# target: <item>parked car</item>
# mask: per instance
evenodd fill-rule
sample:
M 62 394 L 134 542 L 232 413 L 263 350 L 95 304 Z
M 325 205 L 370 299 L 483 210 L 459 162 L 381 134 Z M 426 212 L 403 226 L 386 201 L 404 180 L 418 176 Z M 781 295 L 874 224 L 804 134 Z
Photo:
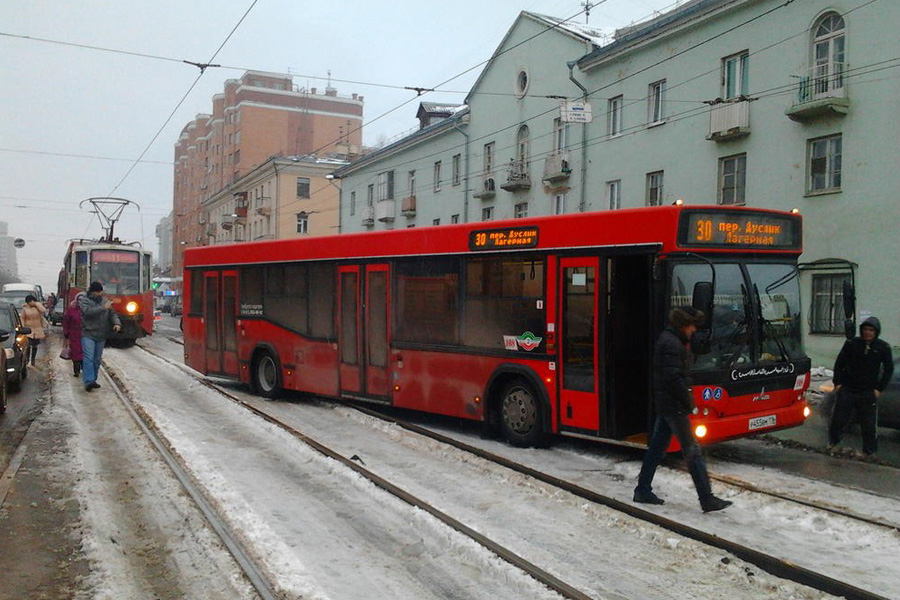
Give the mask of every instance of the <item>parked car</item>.
M 887 387 L 878 399 L 878 426 L 900 429 L 900 356 L 894 356 L 894 370 L 893 375 Z M 829 380 L 819 385 L 819 391 L 823 393 L 822 410 L 830 417 L 834 404 L 833 382 Z
M 63 318 L 64 312 L 63 312 L 65 307 L 62 302 L 57 302 L 53 309 L 49 313 L 47 316 L 49 321 L 51 325 L 55 325 L 59 326 L 62 325 Z
M 7 384 L 6 377 L 0 377 L 0 415 L 6 411 L 7 403 Z M 0 370 L 5 373 L 6 371 L 6 352 L 0 352 Z M 6 330 L 0 328 L 0 343 L 5 343 L 10 336 L 10 333 Z
M 26 335 L 31 332 L 30 328 L 23 326 L 17 307 L 7 302 L 0 302 L 0 329 L 8 333 L 7 338 L 2 342 L 3 352 L 6 361 L 3 370 L 8 388 L 16 392 L 21 386 L 21 382 L 27 378 L 27 370 L 28 340 Z

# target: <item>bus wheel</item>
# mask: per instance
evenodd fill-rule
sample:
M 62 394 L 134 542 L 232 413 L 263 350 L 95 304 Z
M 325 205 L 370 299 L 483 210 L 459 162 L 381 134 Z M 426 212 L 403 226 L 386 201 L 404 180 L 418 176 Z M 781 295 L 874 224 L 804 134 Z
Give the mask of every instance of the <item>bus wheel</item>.
M 540 403 L 537 396 L 529 385 L 521 380 L 514 380 L 505 386 L 501 395 L 500 412 L 502 429 L 505 437 L 514 446 L 525 447 L 538 445 L 542 442 L 544 435 L 540 414 Z
M 255 393 L 266 398 L 274 398 L 277 394 L 280 388 L 279 368 L 277 362 L 270 352 L 266 351 L 259 354 L 254 361 L 252 371 L 252 383 Z

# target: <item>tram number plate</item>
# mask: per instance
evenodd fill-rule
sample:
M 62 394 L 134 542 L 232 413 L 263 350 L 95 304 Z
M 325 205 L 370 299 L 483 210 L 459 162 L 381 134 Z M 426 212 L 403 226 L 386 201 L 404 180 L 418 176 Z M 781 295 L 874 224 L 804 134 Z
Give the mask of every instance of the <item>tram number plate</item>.
M 748 429 L 753 430 L 772 426 L 776 425 L 776 415 L 769 415 L 767 416 L 752 418 L 749 421 Z

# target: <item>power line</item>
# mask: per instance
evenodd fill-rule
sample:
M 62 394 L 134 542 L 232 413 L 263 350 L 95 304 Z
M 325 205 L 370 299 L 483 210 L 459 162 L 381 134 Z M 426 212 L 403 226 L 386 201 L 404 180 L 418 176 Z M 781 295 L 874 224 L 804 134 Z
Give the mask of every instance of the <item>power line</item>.
M 96 160 L 127 162 L 131 162 L 135 159 L 130 158 L 110 157 L 106 156 L 44 151 L 22 149 L 4 148 L 0 148 L 0 152 L 20 154 L 28 154 L 69 158 L 78 158 Z M 140 160 L 138 161 L 147 164 L 156 164 L 170 166 L 174 166 L 174 161 Z

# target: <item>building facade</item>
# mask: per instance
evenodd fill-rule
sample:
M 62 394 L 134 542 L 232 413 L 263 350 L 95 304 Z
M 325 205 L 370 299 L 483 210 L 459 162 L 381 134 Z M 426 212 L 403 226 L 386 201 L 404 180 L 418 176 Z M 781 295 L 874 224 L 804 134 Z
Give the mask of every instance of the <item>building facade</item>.
M 18 280 L 18 273 L 16 249 L 14 245 L 15 239 L 8 234 L 8 223 L 0 221 L 0 283 L 13 282 Z
M 173 195 L 172 271 L 179 274 L 183 268 L 182 253 L 185 247 L 208 243 L 207 222 L 203 222 L 204 204 L 218 194 L 230 195 L 236 182 L 272 157 L 338 153 L 346 155 L 358 154 L 362 138 L 363 97 L 355 94 L 349 97 L 339 96 L 336 89 L 329 85 L 321 92 L 315 88 L 301 89 L 294 86 L 290 76 L 248 71 L 240 79 L 226 80 L 224 92 L 213 97 L 212 113 L 199 115 L 184 127 L 175 146 L 174 188 Z
M 900 247 L 891 237 L 900 225 L 899 185 L 891 182 L 900 123 L 894 115 L 900 94 L 893 26 L 900 18 L 900 4 L 857 0 L 786 2 L 774 0 L 694 0 L 647 22 L 617 31 L 610 39 L 585 34 L 589 47 L 571 43 L 580 32 L 546 24 L 550 19 L 524 12 L 519 16 L 466 99 L 465 113 L 467 122 L 444 128 L 445 134 L 409 146 L 402 156 L 389 152 L 403 147 L 403 140 L 339 172 L 343 180 L 342 231 L 444 224 L 447 213 L 469 221 L 636 207 L 666 203 L 738 205 L 789 210 L 796 208 L 805 216 L 801 279 L 804 298 L 804 342 L 815 364 L 830 365 L 843 341 L 842 281 L 853 280 L 857 294 L 857 320 L 873 314 L 882 320 L 884 339 L 900 345 L 900 279 L 893 274 Z M 468 159 L 460 161 L 463 185 L 436 190 L 430 173 L 416 183 L 417 199 L 414 218 L 396 212 L 393 219 L 360 220 L 351 203 L 372 186 L 377 191 L 381 174 L 455 163 L 456 153 Z M 592 121 L 566 124 L 554 102 L 560 97 L 589 102 Z

